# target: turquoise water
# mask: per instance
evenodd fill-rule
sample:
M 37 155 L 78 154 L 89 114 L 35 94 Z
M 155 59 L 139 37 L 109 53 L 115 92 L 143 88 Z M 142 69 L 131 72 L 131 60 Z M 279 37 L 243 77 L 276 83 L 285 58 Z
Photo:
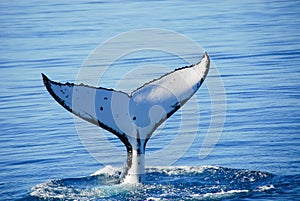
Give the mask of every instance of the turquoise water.
M 129 1 L 117 2 L 60 1 L 59 3 L 34 1 L 20 2 L 9 1 L 0 3 L 0 76 L 1 80 L 0 101 L 0 200 L 7 200 L 60 200 L 152 200 L 296 200 L 299 196 L 300 170 L 299 166 L 300 95 L 300 47 L 300 3 L 296 1 L 271 1 L 226 1 L 217 4 L 209 1 L 195 2 L 150 1 L 144 2 Z M 114 156 L 125 157 L 123 145 L 112 135 L 105 133 L 109 142 L 118 148 L 113 151 L 99 151 L 97 160 L 89 153 L 79 138 L 73 116 L 57 104 L 46 91 L 41 79 L 41 73 L 45 73 L 54 80 L 64 82 L 74 82 L 83 63 L 92 50 L 108 39 L 124 32 L 143 28 L 155 28 L 171 30 L 188 37 L 200 45 L 209 53 L 217 68 L 224 85 L 226 96 L 226 120 L 222 134 L 212 152 L 203 159 L 199 159 L 199 152 L 210 121 L 210 101 L 207 88 L 203 86 L 196 95 L 201 114 L 197 132 L 191 144 L 183 153 L 178 151 L 181 147 L 174 147 L 174 155 L 180 155 L 177 161 L 164 167 L 159 167 L 165 159 L 159 158 L 148 160 L 146 177 L 148 182 L 142 186 L 124 186 L 116 185 L 116 179 L 124 161 Z M 152 64 L 168 66 L 172 69 L 188 64 L 171 54 L 142 52 L 118 59 L 113 67 L 120 69 L 133 69 L 139 66 Z M 181 115 L 177 114 L 168 120 L 161 131 L 149 141 L 146 159 L 163 149 L 176 134 Z M 108 73 L 103 82 L 105 87 L 111 87 L 124 75 L 117 70 Z M 164 73 L 156 71 L 150 75 L 140 75 L 149 78 L 146 82 Z M 186 56 L 196 63 L 199 59 L 196 51 Z M 81 122 L 85 128 L 95 128 L 88 124 Z M 198 114 L 189 114 L 192 121 Z M 213 80 L 213 76 L 209 75 L 206 80 Z M 185 44 L 174 43 L 179 48 Z M 188 133 L 191 127 L 181 132 Z M 114 168 L 110 169 L 106 166 L 111 164 Z M 124 44 L 120 44 L 120 49 L 124 48 Z M 105 150 L 105 146 L 98 149 Z

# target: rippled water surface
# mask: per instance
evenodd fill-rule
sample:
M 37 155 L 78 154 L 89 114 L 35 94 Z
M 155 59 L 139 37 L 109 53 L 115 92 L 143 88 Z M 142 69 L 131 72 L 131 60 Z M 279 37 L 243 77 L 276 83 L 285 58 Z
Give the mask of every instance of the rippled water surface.
M 0 1 L 0 131 L 0 200 L 177 200 L 299 200 L 300 182 L 300 139 L 299 135 L 300 125 L 300 3 L 296 1 L 269 1 L 225 1 L 217 4 L 210 1 L 148 1 L 144 2 L 130 1 L 62 1 L 58 2 L 34 1 L 19 2 Z M 67 82 L 74 82 L 81 66 L 92 50 L 108 39 L 124 32 L 144 28 L 155 28 L 172 30 L 191 39 L 203 47 L 210 55 L 222 79 L 226 94 L 226 119 L 222 134 L 212 152 L 204 158 L 199 158 L 199 152 L 210 124 L 211 102 L 209 94 L 213 92 L 204 85 L 196 94 L 196 100 L 200 111 L 200 121 L 196 132 L 191 133 L 193 124 L 178 134 L 178 123 L 181 117 L 180 112 L 170 118 L 148 144 L 146 159 L 151 158 L 147 162 L 146 184 L 138 186 L 117 185 L 117 179 L 125 157 L 125 149 L 118 139 L 108 133 L 103 134 L 116 149 L 107 151 L 106 146 L 100 147 L 97 160 L 91 156 L 79 138 L 72 114 L 66 111 L 53 100 L 44 88 L 41 78 L 43 72 L 56 81 Z M 113 70 L 107 71 L 102 81 L 104 87 L 116 87 L 123 90 L 120 77 L 128 78 L 131 74 L 123 69 L 140 69 L 133 74 L 140 80 L 148 81 L 165 73 L 164 68 L 156 68 L 152 74 L 144 74 L 143 67 L 152 64 L 156 66 L 161 65 L 173 69 L 190 64 L 171 54 L 157 51 L 144 50 L 119 58 L 112 66 Z M 179 144 L 171 155 L 180 155 L 175 163 L 165 165 L 164 161 L 169 157 L 150 158 L 163 149 L 179 134 L 193 137 L 192 143 L 182 152 Z M 196 63 L 200 58 L 202 53 L 191 50 L 187 57 Z M 187 105 L 188 116 L 187 120 L 192 122 L 199 116 Z M 82 128 L 90 129 L 95 127 L 82 121 Z M 179 49 L 185 45 L 172 41 L 172 45 Z M 126 90 L 132 90 L 136 87 L 128 83 Z M 215 79 L 213 75 L 209 75 L 206 81 Z M 117 47 L 121 49 L 125 47 L 121 42 Z M 169 41 L 160 41 L 163 45 Z

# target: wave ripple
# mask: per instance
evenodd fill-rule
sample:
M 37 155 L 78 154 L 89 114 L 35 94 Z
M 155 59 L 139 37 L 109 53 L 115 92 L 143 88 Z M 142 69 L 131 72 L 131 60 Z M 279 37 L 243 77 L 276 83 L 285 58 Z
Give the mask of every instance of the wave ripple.
M 118 179 L 121 172 L 120 168 L 117 169 L 107 166 L 90 176 L 82 178 L 76 178 L 56 180 L 52 180 L 33 187 L 28 200 L 149 200 L 210 200 L 212 199 L 217 200 L 227 198 L 240 198 L 251 195 L 270 191 L 275 188 L 272 183 L 274 175 L 269 173 L 257 171 L 233 169 L 222 167 L 213 166 L 195 167 L 179 166 L 181 167 L 150 167 L 146 169 L 146 176 L 147 180 L 145 184 L 139 185 L 126 185 L 118 184 Z

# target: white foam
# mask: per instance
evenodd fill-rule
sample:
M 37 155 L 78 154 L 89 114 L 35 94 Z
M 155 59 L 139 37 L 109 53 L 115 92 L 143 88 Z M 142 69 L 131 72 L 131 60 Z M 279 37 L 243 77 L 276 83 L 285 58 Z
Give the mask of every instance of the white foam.
M 145 169 L 147 173 L 151 173 L 155 172 L 164 173 L 170 175 L 175 175 L 185 173 L 183 174 L 192 173 L 202 173 L 204 170 L 209 169 L 214 169 L 216 170 L 221 168 L 217 166 L 180 166 L 151 166 Z
M 214 198 L 225 197 L 230 196 L 234 194 L 244 193 L 248 193 L 250 191 L 248 190 L 234 190 L 224 191 L 222 190 L 221 192 L 211 193 L 207 193 L 202 195 L 196 194 L 199 196 L 205 198 Z M 194 195 L 193 197 L 195 197 Z
M 157 201 L 162 200 L 160 198 L 150 197 L 145 200 L 147 201 Z
M 107 175 L 112 176 L 116 174 L 116 172 L 118 172 L 122 170 L 121 168 L 116 168 L 109 165 L 106 166 L 98 170 L 92 174 L 91 175 L 91 176 L 95 176 L 104 174 Z
M 32 191 L 30 194 L 31 196 L 36 197 L 47 199 L 48 198 L 60 199 L 64 199 L 66 195 L 57 193 L 58 191 L 61 192 L 66 192 L 68 191 L 68 187 L 64 186 L 55 186 L 52 181 L 50 181 L 40 184 L 37 185 L 31 189 Z
M 271 189 L 274 189 L 275 188 L 274 185 L 270 184 L 272 185 L 269 185 L 261 186 L 254 190 L 255 191 L 260 192 L 267 191 Z

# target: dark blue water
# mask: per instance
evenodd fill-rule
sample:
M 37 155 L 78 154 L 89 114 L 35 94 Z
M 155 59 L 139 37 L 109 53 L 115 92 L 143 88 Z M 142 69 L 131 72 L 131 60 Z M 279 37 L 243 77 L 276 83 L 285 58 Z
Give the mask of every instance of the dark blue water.
M 300 81 L 300 3 L 296 1 L 270 1 L 226 1 L 217 4 L 210 1 L 186 1 L 182 2 L 162 1 L 149 1 L 145 2 L 127 1 L 118 2 L 74 1 L 47 2 L 33 1 L 22 2 L 0 1 L 0 78 L 1 82 L 0 99 L 0 200 L 7 200 L 138 200 L 298 200 L 300 188 Z M 209 155 L 200 159 L 199 154 L 211 117 L 211 102 L 208 94 L 213 91 L 203 86 L 196 95 L 201 114 L 197 132 L 192 132 L 193 124 L 179 133 L 194 134 L 192 142 L 184 151 L 175 145 L 173 154 L 181 156 L 175 162 L 163 168 L 165 158 L 150 158 L 168 145 L 169 141 L 177 136 L 180 114 L 171 117 L 160 132 L 149 141 L 146 158 L 148 167 L 146 176 L 147 180 L 143 186 L 131 186 L 115 185 L 124 160 L 120 160 L 125 154 L 122 144 L 112 135 L 105 133 L 109 142 L 118 148 L 110 153 L 105 146 L 100 146 L 97 161 L 87 150 L 78 135 L 73 116 L 57 104 L 46 91 L 41 80 L 41 72 L 45 73 L 53 79 L 61 82 L 75 81 L 81 66 L 92 50 L 108 39 L 124 32 L 144 28 L 155 28 L 171 30 L 188 37 L 200 45 L 209 53 L 217 68 L 224 85 L 226 96 L 226 119 L 222 134 L 215 147 Z M 128 55 L 114 63 L 114 67 L 119 69 L 134 68 L 139 65 L 161 64 L 173 69 L 188 64 L 172 54 L 159 54 L 142 51 L 137 54 Z M 127 76 L 116 69 L 105 76 L 106 88 L 111 84 L 115 85 L 122 76 Z M 186 56 L 194 62 L 199 60 L 196 50 Z M 169 39 L 178 49 L 186 44 Z M 140 75 L 144 77 L 150 76 L 148 81 L 158 76 L 159 72 L 155 71 L 152 75 Z M 196 118 L 198 114 L 187 113 L 191 121 Z M 95 128 L 87 123 L 81 122 L 84 128 Z M 206 80 L 214 80 L 214 75 L 209 75 Z M 121 49 L 126 47 L 121 43 L 116 45 Z M 169 41 L 158 41 L 163 45 Z M 111 170 L 106 165 L 115 166 Z

